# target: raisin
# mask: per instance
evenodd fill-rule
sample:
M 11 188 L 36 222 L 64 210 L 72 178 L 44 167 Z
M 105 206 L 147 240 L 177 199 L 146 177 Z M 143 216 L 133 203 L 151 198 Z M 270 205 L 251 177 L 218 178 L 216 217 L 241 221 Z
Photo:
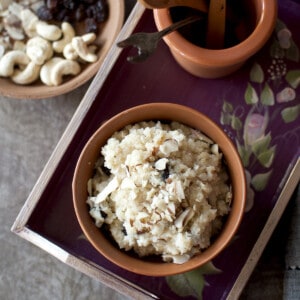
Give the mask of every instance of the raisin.
M 96 7 L 93 5 L 89 6 L 86 10 L 86 13 L 88 18 L 94 18 L 96 14 Z
M 47 0 L 46 3 L 47 9 L 48 7 L 51 11 L 52 10 L 56 8 L 58 4 L 58 0 Z
M 95 19 L 93 18 L 86 18 L 85 21 L 85 27 L 86 25 L 85 29 L 87 33 L 92 32 L 97 33 L 98 29 L 98 25 Z
M 167 181 L 165 180 L 169 177 L 170 173 L 168 165 L 166 165 L 166 167 L 162 172 L 161 174 L 163 181 Z
M 98 0 L 96 3 L 96 6 L 101 10 L 106 11 L 107 9 L 107 2 L 102 0 Z
M 123 225 L 122 232 L 124 235 L 125 236 L 127 236 L 128 235 L 125 227 Z
M 111 174 L 110 169 L 106 167 L 103 165 L 102 164 L 101 168 L 104 174 L 108 175 L 109 177 Z
M 76 4 L 74 0 L 63 0 L 62 2 L 64 7 L 70 10 L 74 10 L 76 6 Z
M 102 217 L 105 219 L 107 216 L 107 214 L 103 211 L 101 210 L 100 212 Z
M 95 20 L 100 23 L 101 22 L 105 21 L 106 20 L 106 16 L 104 12 L 98 11 L 100 12 L 97 12 L 95 16 Z
M 84 1 L 76 0 L 44 0 L 44 4 L 38 11 L 38 17 L 43 20 L 48 21 L 55 20 L 61 22 L 65 21 L 73 24 L 77 22 L 84 22 L 85 26 L 85 33 L 91 32 L 98 33 L 98 25 L 106 20 L 108 16 L 108 5 L 106 0 L 82 0 Z
M 37 10 L 37 14 L 38 18 L 45 21 L 49 21 L 53 19 L 53 16 L 50 10 L 44 5 L 38 8 L 40 9 Z
M 84 5 L 80 4 L 76 10 L 75 13 L 75 19 L 78 23 L 79 22 L 85 19 L 86 17 L 86 11 Z
M 68 10 L 64 8 L 62 9 L 60 9 L 56 15 L 55 19 L 58 21 L 63 22 L 61 21 L 66 21 L 66 19 L 68 15 Z

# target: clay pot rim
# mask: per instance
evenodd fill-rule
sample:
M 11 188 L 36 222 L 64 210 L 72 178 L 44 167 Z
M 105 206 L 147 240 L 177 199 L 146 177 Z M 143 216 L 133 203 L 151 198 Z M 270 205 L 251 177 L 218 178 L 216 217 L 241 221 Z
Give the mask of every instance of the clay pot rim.
M 261 6 L 262 14 L 260 17 L 254 30 L 249 36 L 249 37 L 240 43 L 232 47 L 218 50 L 203 48 L 195 45 L 187 40 L 177 31 L 170 34 L 164 37 L 164 40 L 171 50 L 179 54 L 194 63 L 209 66 L 213 65 L 218 67 L 242 63 L 258 51 L 268 40 L 274 28 L 277 17 L 277 2 L 274 0 L 261 0 Z M 170 9 L 154 9 L 153 12 L 156 25 L 159 31 L 172 24 L 171 16 L 169 10 Z
M 105 257 L 109 260 L 122 268 L 138 274 L 150 276 L 166 276 L 186 272 L 201 266 L 212 259 L 217 255 L 226 247 L 233 237 L 239 226 L 243 217 L 246 198 L 246 180 L 242 163 L 232 142 L 226 135 L 220 127 L 207 116 L 196 110 L 180 104 L 158 102 L 139 105 L 128 109 L 116 115 L 107 121 L 92 135 L 82 151 L 78 160 L 75 170 L 72 185 L 73 200 L 75 212 L 79 223 L 85 235 L 94 247 Z M 116 247 L 109 241 L 104 236 L 94 223 L 88 212 L 86 205 L 86 178 L 89 178 L 89 172 L 95 161 L 95 153 L 99 153 L 98 150 L 113 133 L 127 125 L 146 120 L 154 120 L 152 119 L 172 120 L 176 120 L 191 126 L 195 123 L 196 128 L 202 128 L 206 131 L 210 132 L 209 136 L 214 139 L 219 144 L 228 164 L 232 180 L 234 199 L 231 212 L 221 234 L 212 244 L 209 248 L 182 265 L 171 263 L 151 262 L 133 257 Z

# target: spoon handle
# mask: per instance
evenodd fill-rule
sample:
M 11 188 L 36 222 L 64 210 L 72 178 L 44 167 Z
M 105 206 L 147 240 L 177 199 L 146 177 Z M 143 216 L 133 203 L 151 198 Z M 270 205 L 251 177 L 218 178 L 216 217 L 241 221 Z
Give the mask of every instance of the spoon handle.
M 226 16 L 226 0 L 211 0 L 210 3 L 208 13 L 208 25 L 206 43 L 206 47 L 210 49 L 220 49 L 224 47 L 225 26 Z
M 199 20 L 202 18 L 199 16 L 192 16 L 187 18 L 172 24 L 172 25 L 156 33 L 161 37 L 163 37 L 163 36 L 168 34 L 184 26 Z

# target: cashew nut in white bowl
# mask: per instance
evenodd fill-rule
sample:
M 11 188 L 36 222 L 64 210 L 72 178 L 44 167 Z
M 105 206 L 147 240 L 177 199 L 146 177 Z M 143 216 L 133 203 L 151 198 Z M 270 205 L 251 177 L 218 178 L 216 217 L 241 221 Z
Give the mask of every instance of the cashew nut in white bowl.
M 55 25 L 49 24 L 43 21 L 38 21 L 36 24 L 36 28 L 35 28 L 38 35 L 50 41 L 54 41 L 58 40 L 61 36 L 62 35 L 62 31 L 59 27 Z
M 35 64 L 40 65 L 44 64 L 45 61 L 49 59 L 53 56 L 53 50 L 50 42 L 41 37 L 37 36 L 30 39 L 28 41 L 26 45 L 26 53 L 28 56 Z
M 53 42 L 52 47 L 53 45 L 53 50 L 59 53 L 62 53 L 66 45 L 71 42 L 72 39 L 75 35 L 75 31 L 71 24 L 67 22 L 63 22 L 61 26 L 62 33 L 63 35 L 62 39 Z
M 63 80 L 63 76 L 68 75 L 78 75 L 81 70 L 81 68 L 78 62 L 70 60 L 63 59 L 59 57 L 54 57 L 51 59 L 42 66 L 40 73 L 40 77 L 43 83 L 50 86 L 56 86 L 61 84 Z
M 6 53 L 0 60 L 0 76 L 7 77 L 9 77 L 13 75 L 16 66 L 26 66 L 30 61 L 29 57 L 26 54 L 26 53 L 20 50 L 14 50 Z
M 36 64 L 32 61 L 26 66 L 27 67 L 23 70 L 16 70 L 12 76 L 11 78 L 13 82 L 23 85 L 30 84 L 37 80 L 39 78 L 40 70 L 41 66 Z

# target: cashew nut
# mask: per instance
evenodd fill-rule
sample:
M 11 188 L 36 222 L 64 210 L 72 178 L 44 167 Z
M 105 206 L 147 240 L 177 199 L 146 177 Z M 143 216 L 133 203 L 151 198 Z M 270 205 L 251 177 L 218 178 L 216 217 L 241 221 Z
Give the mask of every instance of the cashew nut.
M 93 33 L 88 33 L 81 36 L 79 36 L 73 37 L 71 44 L 73 48 L 73 50 L 69 44 L 65 47 L 64 54 L 66 58 L 75 57 L 77 55 L 73 52 L 75 51 L 79 57 L 85 61 L 90 62 L 95 62 L 98 58 L 96 54 L 90 51 L 89 44 L 95 41 L 96 37 L 97 36 Z M 76 58 L 71 58 L 74 59 Z
M 16 70 L 11 78 L 15 83 L 24 85 L 29 84 L 33 82 L 38 79 L 40 72 L 40 70 L 41 66 L 36 64 L 35 63 L 31 61 L 26 67 L 24 70 Z
M 76 60 L 78 58 L 78 54 L 75 50 L 72 45 L 72 43 L 70 43 L 66 45 L 63 50 L 63 56 L 67 59 L 72 60 Z
M 10 51 L 8 52 L 1 58 L 0 63 L 0 76 L 9 77 L 10 75 L 11 77 L 14 72 L 15 67 L 18 66 L 27 65 L 30 61 L 29 57 L 26 54 L 26 53 L 20 50 L 13 50 L 15 51 Z
M 63 60 L 63 58 L 58 57 L 54 57 L 48 61 L 41 67 L 40 74 L 40 78 L 43 83 L 49 86 L 51 86 L 54 84 L 51 82 L 50 73 L 54 65 Z
M 26 47 L 26 53 L 31 60 L 32 61 L 36 64 L 41 65 L 47 60 L 51 58 L 53 55 L 53 51 L 50 42 L 38 36 L 33 38 L 32 38 L 27 42 Z
M 62 83 L 64 74 L 65 75 L 76 75 L 80 73 L 81 69 L 81 68 L 78 62 L 74 61 L 66 60 L 64 60 L 58 63 L 59 64 L 54 65 L 52 71 L 50 75 L 51 81 L 52 81 L 54 85 L 58 85 Z
M 9 13 L 3 21 L 3 24 L 6 31 L 8 35 L 9 36 L 14 40 L 23 40 L 25 36 L 22 28 L 19 23 L 20 21 L 18 17 L 14 14 L 13 13 Z
M 92 33 L 83 34 L 85 35 L 80 36 L 84 43 L 88 45 L 92 43 L 96 40 L 96 34 L 91 32 Z
M 54 57 L 42 66 L 40 74 L 40 77 L 43 83 L 47 85 L 54 86 L 52 85 L 56 86 L 62 83 L 64 74 L 65 75 L 77 75 L 81 70 L 79 63 L 75 61 L 63 59 L 58 57 Z
M 29 9 L 22 9 L 20 13 L 20 18 L 22 22 L 22 26 L 24 30 L 28 37 L 32 37 L 36 36 L 36 25 L 39 21 L 38 17 Z
M 4 55 L 5 51 L 5 46 L 0 43 L 0 58 Z
M 26 51 L 26 44 L 22 41 L 15 41 L 13 45 L 13 50 L 20 50 L 24 52 Z
M 88 62 L 95 62 L 97 59 L 97 55 L 96 55 L 93 53 L 89 52 L 88 46 L 87 45 L 83 40 L 83 39 L 79 37 L 76 37 L 72 39 L 72 45 L 75 50 L 81 59 Z
M 73 27 L 72 26 L 72 25 L 67 22 L 63 22 L 61 26 L 61 29 L 63 34 L 63 38 L 60 40 L 53 42 L 52 46 L 53 46 L 54 51 L 59 52 L 57 53 L 62 53 L 64 48 L 67 44 L 71 42 L 72 38 L 75 36 L 75 32 Z
M 25 9 L 20 12 L 20 18 L 22 22 L 22 25 L 25 32 L 29 37 L 33 37 L 37 35 L 38 35 L 50 41 L 54 41 L 57 40 L 61 37 L 62 33 L 61 29 L 57 26 L 55 25 L 49 24 L 46 22 L 38 20 L 40 19 L 29 9 Z
M 12 81 L 19 84 L 29 84 L 40 78 L 43 83 L 50 86 L 55 86 L 61 84 L 65 75 L 76 75 L 81 71 L 81 67 L 79 63 L 89 62 L 94 63 L 98 58 L 96 54 L 97 46 L 93 43 L 96 39 L 96 33 L 90 33 L 80 36 L 75 36 L 75 30 L 71 24 L 67 22 L 63 22 L 60 27 L 46 22 L 39 19 L 37 15 L 31 10 L 16 3 L 9 5 L 12 15 L 18 17 L 18 25 L 21 20 L 22 27 L 20 27 L 23 31 L 14 31 L 14 44 L 9 44 L 9 48 L 0 39 L 0 76 L 7 77 L 11 77 Z M 7 25 L 11 26 L 15 26 L 15 17 L 7 18 Z M 62 53 L 65 58 L 59 57 L 53 57 L 54 51 L 58 53 Z M 17 40 L 24 36 L 24 42 Z M 4 28 L 0 26 L 0 31 Z M 27 36 L 25 40 L 25 38 L 24 31 Z
M 38 35 L 50 41 L 54 41 L 57 40 L 61 37 L 62 33 L 61 29 L 59 27 L 55 25 L 49 24 L 43 21 L 38 21 L 36 24 L 36 31 Z

